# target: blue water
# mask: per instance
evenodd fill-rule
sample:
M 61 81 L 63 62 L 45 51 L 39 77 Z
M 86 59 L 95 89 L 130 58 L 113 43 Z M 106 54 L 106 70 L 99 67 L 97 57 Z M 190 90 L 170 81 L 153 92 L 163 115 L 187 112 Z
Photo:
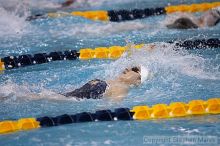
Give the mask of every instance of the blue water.
M 86 111 L 92 112 L 102 109 L 112 109 L 120 107 L 132 107 L 136 105 L 151 105 L 159 103 L 169 103 L 175 101 L 180 101 L 187 102 L 194 99 L 202 99 L 206 100 L 213 97 L 219 97 L 220 93 L 220 48 L 210 49 L 185 50 L 181 48 L 178 52 L 173 50 L 171 44 L 166 47 L 160 45 L 156 50 L 151 53 L 147 53 L 142 51 L 135 53 L 130 59 L 122 58 L 115 61 L 111 60 L 73 61 L 59 61 L 46 64 L 32 66 L 6 71 L 0 75 L 0 120 L 13 119 L 28 117 L 56 116 L 63 114 L 73 114 Z M 32 54 L 42 52 L 60 51 L 70 49 L 74 49 L 78 50 L 82 48 L 91 47 L 118 45 L 125 45 L 128 43 L 137 43 L 164 42 L 172 40 L 183 40 L 193 38 L 220 38 L 220 24 L 214 27 L 195 30 L 167 30 L 164 26 L 164 20 L 166 16 L 159 16 L 131 22 L 115 23 L 110 23 L 96 22 L 77 17 L 69 17 L 54 19 L 37 20 L 32 22 L 28 22 L 24 21 L 25 17 L 19 17 L 14 13 L 8 12 L 1 8 L 0 11 L 2 15 L 0 21 L 0 57 L 4 57 L 9 55 Z M 73 124 L 50 128 L 45 128 L 0 136 L 0 146 L 21 145 L 45 145 L 49 146 L 64 145 L 143 145 L 143 136 L 220 136 L 220 115 L 211 115 L 205 116 L 190 117 L 178 119 L 143 121 L 128 121 L 98 122 L 77 124 Z M 60 99 L 58 93 L 69 91 L 82 85 L 86 82 L 94 78 L 107 79 L 113 78 L 118 74 L 126 67 L 133 64 L 141 64 L 149 68 L 154 74 L 153 78 L 137 88 L 133 88 L 125 99 L 118 103 L 112 102 L 105 100 L 86 100 L 80 101 Z M 152 7 L 167 5 L 167 1 L 160 1 L 156 4 L 146 0 L 130 1 L 122 1 L 114 2 L 108 1 L 86 9 L 106 9 L 143 8 L 150 3 Z M 197 143 L 181 143 L 177 145 L 200 145 Z M 171 4 L 177 4 L 181 2 L 173 0 Z M 37 8 L 33 8 L 33 13 L 39 12 Z M 193 3 L 190 1 L 182 1 L 181 3 Z M 41 8 L 39 11 L 48 11 Z

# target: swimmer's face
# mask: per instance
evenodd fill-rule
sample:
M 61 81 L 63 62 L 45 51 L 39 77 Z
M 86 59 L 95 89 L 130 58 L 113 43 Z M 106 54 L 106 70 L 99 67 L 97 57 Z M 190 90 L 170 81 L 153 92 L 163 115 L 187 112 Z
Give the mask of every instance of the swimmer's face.
M 141 82 L 140 67 L 133 67 L 131 68 L 126 68 L 123 72 L 119 78 L 124 82 L 130 85 L 139 85 Z

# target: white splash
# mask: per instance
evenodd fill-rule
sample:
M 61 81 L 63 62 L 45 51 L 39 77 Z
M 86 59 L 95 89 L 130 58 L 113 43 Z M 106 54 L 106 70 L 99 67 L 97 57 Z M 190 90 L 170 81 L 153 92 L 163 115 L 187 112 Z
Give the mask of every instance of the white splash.
M 220 78 L 219 65 L 217 68 L 209 63 L 209 60 L 206 59 L 196 55 L 197 54 L 191 54 L 186 51 L 185 50 L 180 48 L 180 50 L 176 51 L 173 45 L 164 43 L 157 43 L 154 49 L 150 51 L 148 46 L 146 46 L 139 50 L 135 49 L 130 57 L 125 56 L 112 63 L 107 67 L 106 68 L 106 76 L 109 76 L 116 75 L 121 72 L 124 68 L 131 66 L 137 66 L 142 65 L 155 73 L 153 74 L 158 74 L 161 70 L 165 71 L 161 74 L 167 73 L 165 74 L 173 73 L 171 72 L 194 77 L 201 79 L 220 80 Z M 209 68 L 208 72 L 207 70 L 207 65 Z
M 33 85 L 33 86 L 26 84 L 19 85 L 9 80 L 5 84 L 1 85 L 0 90 L 0 101 L 3 100 L 15 100 L 13 101 L 20 100 L 37 100 L 42 99 L 59 100 L 67 100 L 67 98 L 66 98 L 62 95 L 53 91 L 46 89 L 43 87 L 41 87 Z M 34 90 L 40 90 L 40 93 L 39 91 L 37 92 Z M 72 98 L 71 100 L 73 100 Z
M 27 1 L 26 0 L 20 1 L 12 0 L 8 0 L 11 2 L 0 0 L 1 5 L 0 6 L 0 14 L 1 12 L 0 19 L 0 37 L 8 35 L 21 35 L 26 32 L 27 27 L 30 26 L 27 21 L 25 21 L 26 18 L 29 14 L 29 5 Z

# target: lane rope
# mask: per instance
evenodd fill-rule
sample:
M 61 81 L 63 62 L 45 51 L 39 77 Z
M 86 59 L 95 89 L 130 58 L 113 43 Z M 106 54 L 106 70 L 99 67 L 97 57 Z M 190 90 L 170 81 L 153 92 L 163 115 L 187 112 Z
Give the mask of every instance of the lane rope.
M 109 110 L 99 110 L 94 113 L 88 112 L 84 112 L 72 115 L 66 114 L 54 117 L 47 116 L 36 118 L 22 118 L 18 120 L 9 120 L 0 122 L 0 134 L 7 134 L 16 132 L 21 131 L 33 130 L 34 129 L 50 127 L 57 126 L 74 123 L 94 122 L 101 121 L 106 121 L 129 120 L 142 120 L 163 119 L 183 117 L 192 116 L 204 115 L 213 114 L 220 114 L 220 98 L 211 98 L 206 101 L 202 100 L 192 100 L 187 103 L 181 102 L 171 102 L 169 105 L 165 104 L 157 104 L 150 106 L 145 105 L 139 106 L 135 106 L 131 109 L 127 108 L 118 108 L 113 111 Z
M 85 48 L 78 51 L 74 50 L 70 50 L 62 52 L 60 51 L 56 52 L 44 53 L 33 54 L 33 55 L 29 54 L 17 56 L 8 56 L 0 59 L 0 71 L 8 70 L 33 65 L 46 63 L 54 61 L 65 60 L 74 60 L 78 59 L 82 60 L 97 59 L 116 59 L 120 58 L 125 51 L 129 51 L 129 46 L 111 46 L 109 47 L 98 47 L 94 49 L 90 48 Z M 213 38 L 209 39 L 199 39 L 195 40 L 175 41 L 171 41 L 167 43 L 174 44 L 178 49 L 179 47 L 188 49 L 201 48 L 220 48 L 220 39 L 216 38 Z M 139 49 L 144 48 L 146 44 L 139 44 L 134 46 L 134 48 Z
M 43 14 L 39 14 L 31 16 L 29 16 L 26 20 L 28 21 L 37 19 L 50 18 L 54 18 L 68 16 L 76 16 L 83 17 L 87 19 L 93 20 L 108 21 L 117 22 L 130 20 L 141 19 L 151 16 L 156 15 L 168 14 L 176 12 L 188 12 L 192 13 L 197 12 L 203 12 L 213 8 L 219 7 L 220 6 L 220 2 L 212 2 L 208 3 L 202 3 L 187 5 L 177 5 L 164 7 L 156 8 L 137 9 L 131 10 L 112 10 L 106 11 L 102 10 L 92 11 L 74 11 L 69 13 L 67 12 L 59 12 Z

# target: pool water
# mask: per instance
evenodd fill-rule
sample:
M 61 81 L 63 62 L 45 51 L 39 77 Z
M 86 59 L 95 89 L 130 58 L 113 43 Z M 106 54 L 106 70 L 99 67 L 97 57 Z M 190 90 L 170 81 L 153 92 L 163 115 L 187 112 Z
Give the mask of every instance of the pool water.
M 126 107 L 131 108 L 137 105 L 151 105 L 159 103 L 164 103 L 168 104 L 175 101 L 187 102 L 194 99 L 202 99 L 206 100 L 213 97 L 219 97 L 220 93 L 220 48 L 210 49 L 203 49 L 185 50 L 181 48 L 177 51 L 174 50 L 172 45 L 164 45 L 160 43 L 156 49 L 149 53 L 142 50 L 134 52 L 130 58 L 124 57 L 117 60 L 63 61 L 54 62 L 6 71 L 0 74 L 0 120 L 15 119 L 26 117 L 31 117 L 54 116 L 65 114 L 73 114 L 86 111 L 91 112 L 102 109 L 112 109 L 120 107 Z M 25 17 L 32 13 L 47 11 L 47 9 L 39 8 L 35 7 L 31 10 L 17 6 L 20 11 L 19 13 L 5 11 L 3 3 L 0 8 L 0 58 L 11 55 L 32 54 L 43 52 L 62 51 L 70 49 L 74 49 L 78 50 L 82 48 L 118 45 L 125 45 L 129 43 L 139 44 L 139 43 L 164 42 L 172 40 L 180 40 L 202 38 L 220 38 L 220 24 L 214 27 L 195 30 L 167 30 L 164 25 L 166 16 L 151 17 L 141 20 L 137 20 L 130 22 L 117 23 L 107 22 L 96 22 L 78 17 L 67 17 L 55 19 L 51 19 L 38 20 L 30 22 L 25 21 Z M 52 146 L 67 145 L 143 145 L 143 136 L 220 136 L 220 115 L 210 115 L 208 116 L 202 116 L 163 120 L 137 121 L 126 121 L 96 122 L 77 124 L 72 124 L 49 128 L 44 128 L 0 136 L 0 146 L 21 145 L 43 145 Z M 73 99 L 66 99 L 60 98 L 59 93 L 70 91 L 82 85 L 86 82 L 94 78 L 105 79 L 115 78 L 124 68 L 135 64 L 140 64 L 150 69 L 153 73 L 153 77 L 140 86 L 132 89 L 124 100 L 117 103 L 105 100 L 87 100 L 77 101 Z M 153 0 L 121 1 L 116 2 L 108 0 L 103 1 L 94 6 L 88 7 L 86 9 L 118 9 L 141 8 L 150 7 L 149 4 L 153 7 L 166 6 L 167 1 L 159 1 L 156 4 Z M 177 145 L 199 145 L 199 143 L 181 143 Z M 187 1 L 185 0 L 180 3 L 185 3 L 202 2 L 200 1 Z M 171 4 L 177 4 L 181 2 L 173 0 Z M 161 145 L 171 145 L 165 143 Z M 18 2 L 14 0 L 9 1 Z M 159 145 L 155 143 L 153 145 Z

